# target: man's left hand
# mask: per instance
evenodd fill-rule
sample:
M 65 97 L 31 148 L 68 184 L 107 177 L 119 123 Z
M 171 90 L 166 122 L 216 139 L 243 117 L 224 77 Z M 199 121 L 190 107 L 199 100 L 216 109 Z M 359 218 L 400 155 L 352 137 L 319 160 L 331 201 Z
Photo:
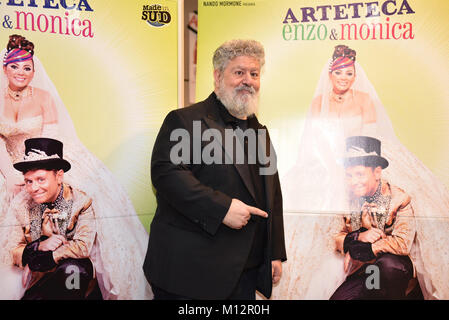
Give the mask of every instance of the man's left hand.
M 361 232 L 360 233 L 358 237 L 358 240 L 362 242 L 369 243 L 374 243 L 380 239 L 385 239 L 386 237 L 385 233 L 381 230 L 373 227 L 373 228 L 368 229 L 367 231 Z
M 67 241 L 64 236 L 56 234 L 53 234 L 52 236 L 45 240 L 39 243 L 38 251 L 54 251 L 61 246 L 67 244 Z
M 282 274 L 282 265 L 281 260 L 275 260 L 273 261 L 272 262 L 272 280 L 273 284 L 275 284 L 279 282 Z

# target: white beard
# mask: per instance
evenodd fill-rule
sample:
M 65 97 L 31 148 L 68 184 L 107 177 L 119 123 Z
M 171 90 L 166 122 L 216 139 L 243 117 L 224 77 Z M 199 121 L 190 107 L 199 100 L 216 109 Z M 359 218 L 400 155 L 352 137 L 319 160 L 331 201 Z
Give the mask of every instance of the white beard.
M 225 86 L 222 79 L 220 81 L 217 94 L 218 98 L 223 104 L 229 112 L 229 113 L 238 118 L 245 118 L 249 117 L 253 115 L 257 112 L 259 99 L 259 93 L 255 91 L 254 87 L 249 87 L 242 85 L 231 90 L 228 90 Z M 243 90 L 248 90 L 252 92 L 250 93 L 238 94 Z

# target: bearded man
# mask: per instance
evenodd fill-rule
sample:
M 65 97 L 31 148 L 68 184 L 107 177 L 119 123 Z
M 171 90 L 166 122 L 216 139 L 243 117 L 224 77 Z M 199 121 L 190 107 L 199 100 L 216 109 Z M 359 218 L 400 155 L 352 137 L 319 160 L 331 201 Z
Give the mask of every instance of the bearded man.
M 148 249 L 144 265 L 144 271 L 153 289 L 155 299 L 246 299 L 255 300 L 256 289 L 267 298 L 271 296 L 272 285 L 280 280 L 282 268 L 281 262 L 286 260 L 282 210 L 282 198 L 274 153 L 266 128 L 259 123 L 255 115 L 257 111 L 261 69 L 264 64 L 264 49 L 259 42 L 252 40 L 231 40 L 223 44 L 215 51 L 213 59 L 214 68 L 215 90 L 207 99 L 191 106 L 170 112 L 162 125 L 154 146 L 151 162 L 151 179 L 156 190 L 157 208 L 151 227 Z M 188 139 L 178 141 L 187 134 Z M 184 144 L 180 150 L 177 144 Z

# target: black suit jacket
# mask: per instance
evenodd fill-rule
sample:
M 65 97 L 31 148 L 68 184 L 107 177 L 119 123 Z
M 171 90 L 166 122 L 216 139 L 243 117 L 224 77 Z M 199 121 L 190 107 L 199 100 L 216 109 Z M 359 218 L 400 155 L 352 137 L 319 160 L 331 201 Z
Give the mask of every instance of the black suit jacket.
M 222 222 L 230 206 L 232 198 L 240 198 L 238 193 L 247 192 L 254 197 L 254 186 L 251 185 L 248 166 L 236 164 L 206 164 L 194 159 L 194 152 L 210 143 L 193 140 L 207 129 L 216 129 L 224 138 L 226 125 L 220 116 L 219 109 L 221 103 L 213 92 L 206 100 L 189 107 L 172 111 L 166 117 L 155 142 L 151 162 L 151 179 L 156 190 L 157 208 L 151 226 L 148 249 L 144 265 L 144 271 L 148 280 L 153 284 L 169 292 L 196 299 L 225 299 L 231 294 L 243 270 L 250 251 L 255 229 L 255 223 L 249 223 L 239 231 L 226 226 Z M 264 210 L 268 213 L 266 237 L 266 248 L 264 248 L 264 261 L 259 270 L 257 289 L 267 297 L 271 296 L 272 285 L 271 272 L 271 260 L 286 260 L 282 210 L 282 197 L 277 171 L 273 175 L 264 175 L 266 202 Z M 175 145 L 179 145 L 180 140 L 170 141 L 170 137 L 176 128 L 175 134 L 182 132 L 190 135 L 189 162 L 176 165 L 171 162 L 170 153 Z M 268 137 L 266 146 L 268 155 L 270 142 Z

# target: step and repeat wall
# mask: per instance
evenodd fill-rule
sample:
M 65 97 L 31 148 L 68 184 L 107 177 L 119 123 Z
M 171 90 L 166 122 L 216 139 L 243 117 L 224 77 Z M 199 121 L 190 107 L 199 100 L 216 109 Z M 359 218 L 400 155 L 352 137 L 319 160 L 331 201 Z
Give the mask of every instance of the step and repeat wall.
M 212 58 L 214 50 L 225 41 L 236 38 L 257 40 L 263 44 L 266 56 L 261 78 L 258 120 L 268 128 L 275 149 L 284 202 L 284 219 L 288 261 L 284 264 L 282 281 L 274 287 L 272 299 L 328 299 L 346 276 L 343 270 L 343 255 L 336 253 L 333 238 L 348 211 L 347 195 L 348 186 L 344 167 L 345 139 L 350 136 L 371 136 L 381 141 L 381 154 L 390 164 L 381 171 L 384 183 L 400 188 L 411 197 L 416 221 L 416 238 L 410 254 L 421 291 L 426 299 L 449 299 L 449 237 L 447 233 L 449 226 L 449 93 L 449 43 L 448 2 L 433 0 L 384 0 L 367 2 L 322 0 L 241 0 L 235 1 L 198 1 L 196 101 L 204 100 L 214 89 Z M 22 36 L 34 44 L 34 74 L 14 76 L 3 68 L 0 86 L 2 90 L 0 128 L 2 161 L 0 181 L 0 196 L 3 204 L 9 202 L 8 157 L 13 157 L 25 138 L 46 135 L 64 141 L 64 153 L 72 163 L 73 170 L 67 174 L 68 182 L 77 183 L 98 197 L 103 190 L 105 196 L 98 209 L 116 206 L 118 213 L 136 214 L 147 232 L 156 208 L 156 202 L 149 172 L 152 147 L 163 120 L 168 112 L 178 106 L 178 83 L 178 1 L 137 1 L 76 0 L 72 1 L 2 0 L 0 4 L 0 50 L 4 59 L 11 36 Z M 52 118 L 46 109 L 41 114 L 16 112 L 16 118 L 6 111 L 12 82 L 20 85 L 28 80 L 31 94 L 42 93 L 51 97 L 48 104 L 58 116 Z M 335 69 L 337 59 L 348 65 Z M 108 218 L 108 212 L 99 211 L 102 218 Z M 8 205 L 2 205 L 0 214 L 4 214 Z M 143 255 L 146 247 L 138 251 Z
M 447 18 L 449 3 L 442 1 L 403 0 L 357 1 L 293 0 L 276 1 L 260 0 L 236 1 L 199 1 L 197 88 L 197 101 L 204 100 L 213 89 L 213 75 L 212 56 L 215 49 L 226 40 L 238 38 L 258 40 L 265 46 L 266 61 L 261 77 L 260 102 L 257 116 L 269 129 L 277 156 L 278 169 L 282 185 L 288 261 L 284 265 L 284 274 L 280 284 L 274 288 L 273 299 L 328 299 L 344 277 L 338 268 L 343 268 L 342 256 L 336 255 L 332 235 L 345 212 L 342 193 L 345 189 L 345 174 L 341 165 L 346 137 L 356 135 L 375 137 L 381 141 L 381 155 L 389 161 L 389 166 L 382 170 L 382 178 L 403 190 L 411 196 L 415 214 L 420 254 L 412 252 L 419 282 L 425 298 L 449 297 L 449 289 L 446 283 L 448 238 L 443 233 L 449 227 L 447 214 L 449 178 L 448 164 L 449 158 L 449 96 L 446 84 L 449 80 L 449 25 Z M 342 45 L 336 55 L 350 57 L 355 63 L 351 72 L 331 73 L 335 48 Z M 428 250 L 438 257 L 426 266 L 424 261 L 429 257 L 421 252 Z M 336 88 L 346 88 L 346 95 L 338 96 Z M 429 233 L 439 233 L 435 238 L 427 237 Z M 444 244 L 432 248 L 434 242 Z M 434 270 L 432 264 L 438 265 Z
M 34 54 L 40 61 L 49 81 L 53 84 L 61 102 L 61 113 L 67 112 L 67 121 L 72 124 L 81 143 L 111 171 L 117 183 L 124 188 L 147 231 L 155 210 L 156 204 L 149 173 L 149 164 L 153 144 L 160 126 L 166 114 L 177 106 L 177 1 L 140 1 L 122 2 L 99 0 L 53 1 L 7 1 L 0 1 L 1 22 L 0 29 L 1 50 L 5 49 L 10 35 L 17 34 L 34 43 Z

